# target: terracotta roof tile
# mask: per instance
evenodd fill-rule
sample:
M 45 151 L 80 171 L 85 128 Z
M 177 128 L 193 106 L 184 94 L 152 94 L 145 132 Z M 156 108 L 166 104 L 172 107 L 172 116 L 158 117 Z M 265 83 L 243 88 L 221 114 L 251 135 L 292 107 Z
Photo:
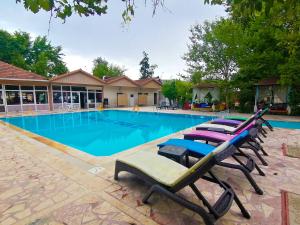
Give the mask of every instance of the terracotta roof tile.
M 256 85 L 260 86 L 269 85 L 274 85 L 279 84 L 279 78 L 271 77 L 273 78 L 267 78 L 259 81 Z
M 218 85 L 214 83 L 199 83 L 197 84 L 193 87 L 204 88 L 213 88 L 218 87 Z
M 145 78 L 147 79 L 143 79 L 135 80 L 135 82 L 141 86 L 142 86 L 152 81 L 153 81 L 161 85 L 161 83 L 159 79 L 157 78 Z
M 4 62 L 2 61 L 0 61 L 0 79 L 14 79 L 19 80 L 17 79 L 24 80 L 47 80 L 46 78 L 42 76 L 35 73 L 30 72 L 20 68 Z

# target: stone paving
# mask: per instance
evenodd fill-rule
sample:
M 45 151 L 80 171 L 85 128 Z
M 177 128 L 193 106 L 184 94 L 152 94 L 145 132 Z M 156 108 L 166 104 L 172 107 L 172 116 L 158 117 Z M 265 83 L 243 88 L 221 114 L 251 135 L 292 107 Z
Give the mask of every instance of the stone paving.
M 120 181 L 113 181 L 114 161 L 118 154 L 111 157 L 93 157 L 73 149 L 64 151 L 55 145 L 41 143 L 27 134 L 0 123 L 0 225 L 21 224 L 39 225 L 46 224 L 112 224 L 137 224 L 190 225 L 203 224 L 199 216 L 162 196 L 156 194 L 152 197 L 149 205 L 145 205 L 140 201 L 148 187 L 145 183 L 126 173 L 120 173 Z M 258 225 L 294 225 L 299 224 L 299 207 L 298 203 L 289 208 L 289 212 L 284 212 L 283 193 L 289 193 L 288 198 L 292 202 L 300 201 L 294 197 L 300 195 L 300 159 L 286 156 L 284 152 L 290 147 L 300 146 L 300 130 L 275 129 L 275 131 L 270 133 L 263 146 L 269 154 L 266 158 L 270 166 L 261 166 L 265 173 L 265 177 L 260 176 L 254 172 L 253 176 L 265 194 L 261 196 L 256 194 L 240 172 L 221 168 L 213 169 L 218 176 L 231 184 L 252 216 L 250 220 L 244 219 L 234 204 L 228 213 L 216 223 L 220 225 L 234 224 L 239 225 L 253 224 Z M 130 154 L 138 150 L 157 151 L 156 144 L 171 137 L 182 137 L 182 132 L 177 133 L 154 141 L 122 153 L 119 155 Z M 220 193 L 219 189 L 210 183 L 200 180 L 196 184 L 210 200 L 214 200 Z M 193 201 L 198 201 L 187 187 L 180 194 Z M 99 166 L 105 169 L 94 175 L 87 171 L 95 166 Z M 289 220 L 285 220 L 283 215 L 287 215 Z

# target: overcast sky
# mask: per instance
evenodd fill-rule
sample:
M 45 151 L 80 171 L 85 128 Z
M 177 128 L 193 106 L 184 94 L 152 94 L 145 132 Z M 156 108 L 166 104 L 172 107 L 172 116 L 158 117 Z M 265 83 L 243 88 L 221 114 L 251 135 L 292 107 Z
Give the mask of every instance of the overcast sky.
M 94 16 L 86 18 L 75 15 L 70 18 L 63 24 L 61 20 L 56 18 L 52 19 L 50 34 L 48 38 L 55 45 L 60 45 L 63 47 L 64 59 L 70 71 L 81 68 L 91 73 L 93 59 L 99 56 L 103 57 L 110 62 L 123 66 L 127 69 L 126 75 L 134 79 L 139 78 L 139 63 L 142 58 L 142 51 L 149 53 L 150 63 L 159 65 L 154 74 L 164 79 L 176 78 L 176 74 L 183 73 L 186 68 L 185 62 L 181 58 L 187 50 L 188 37 L 190 36 L 189 29 L 194 23 L 202 23 L 206 20 L 213 20 L 226 15 L 223 7 L 217 6 L 204 5 L 204 0 L 188 0 L 184 1 L 176 0 L 165 0 L 166 9 L 159 9 L 154 17 L 152 17 L 152 8 L 149 0 L 146 8 L 144 4 L 144 0 L 136 0 L 141 3 L 137 5 L 134 20 L 128 25 L 122 27 L 122 21 L 121 14 L 124 6 L 121 0 L 110 0 L 108 14 L 101 16 Z M 26 11 L 20 4 L 16 4 L 14 0 L 8 0 L 4 1 L 0 1 L 0 28 L 11 32 L 16 30 L 20 30 L 28 32 L 33 36 L 42 35 L 47 35 L 49 15 L 48 13 L 42 12 L 35 14 Z

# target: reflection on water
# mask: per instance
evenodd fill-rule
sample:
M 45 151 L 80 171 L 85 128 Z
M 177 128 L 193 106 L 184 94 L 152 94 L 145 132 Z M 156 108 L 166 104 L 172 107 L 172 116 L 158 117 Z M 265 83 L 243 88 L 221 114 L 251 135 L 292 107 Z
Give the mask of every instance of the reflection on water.
M 54 140 L 73 147 L 96 156 L 105 156 L 110 155 L 158 138 L 201 123 L 211 120 L 212 117 L 157 113 L 132 112 L 128 111 L 107 110 L 100 112 L 84 112 L 44 115 L 36 116 L 8 118 L 2 120 L 40 135 Z

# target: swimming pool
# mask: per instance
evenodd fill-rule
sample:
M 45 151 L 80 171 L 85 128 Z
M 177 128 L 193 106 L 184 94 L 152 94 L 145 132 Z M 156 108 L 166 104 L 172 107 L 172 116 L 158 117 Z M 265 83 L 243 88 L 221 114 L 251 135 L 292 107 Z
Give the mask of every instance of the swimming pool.
M 284 121 L 278 121 L 272 120 L 268 120 L 270 124 L 274 127 L 282 128 L 293 129 L 300 129 L 300 122 Z
M 16 126 L 80 150 L 95 156 L 108 156 L 156 139 L 210 120 L 214 117 L 187 115 L 158 113 L 138 112 L 111 110 L 100 111 L 68 113 L 44 115 L 20 117 L 4 118 L 2 120 Z

